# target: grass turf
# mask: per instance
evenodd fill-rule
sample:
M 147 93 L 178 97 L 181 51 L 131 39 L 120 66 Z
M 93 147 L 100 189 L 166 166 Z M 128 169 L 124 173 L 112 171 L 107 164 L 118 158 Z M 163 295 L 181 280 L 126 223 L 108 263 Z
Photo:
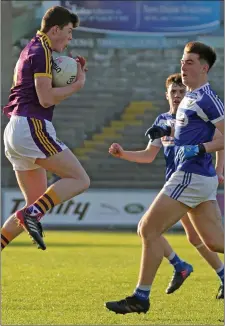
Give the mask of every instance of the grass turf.
M 172 276 L 173 268 L 165 259 L 162 263 L 153 286 L 151 296 L 151 309 L 146 315 L 130 314 L 123 316 L 107 311 L 104 305 L 105 301 L 120 299 L 132 293 L 137 281 L 141 250 L 141 240 L 133 233 L 81 232 L 63 232 L 47 231 L 45 240 L 47 247 L 46 251 L 37 250 L 31 243 L 27 235 L 23 234 L 18 238 L 2 252 L 2 325 L 143 325 L 204 325 L 223 325 L 223 300 L 216 300 L 215 296 L 219 286 L 219 281 L 215 272 L 203 260 L 187 241 L 184 235 L 166 235 L 169 241 L 181 258 L 191 263 L 194 267 L 194 272 L 176 293 L 169 295 L 165 294 L 165 290 Z

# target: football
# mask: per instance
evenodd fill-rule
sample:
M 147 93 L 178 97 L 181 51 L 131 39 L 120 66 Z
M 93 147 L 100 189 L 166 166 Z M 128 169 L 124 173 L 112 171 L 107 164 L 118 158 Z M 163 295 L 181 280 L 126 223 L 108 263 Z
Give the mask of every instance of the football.
M 56 87 L 63 87 L 68 85 L 74 82 L 76 78 L 77 72 L 77 64 L 76 60 L 70 57 L 66 56 L 60 56 L 53 60 L 52 70 L 53 86 Z

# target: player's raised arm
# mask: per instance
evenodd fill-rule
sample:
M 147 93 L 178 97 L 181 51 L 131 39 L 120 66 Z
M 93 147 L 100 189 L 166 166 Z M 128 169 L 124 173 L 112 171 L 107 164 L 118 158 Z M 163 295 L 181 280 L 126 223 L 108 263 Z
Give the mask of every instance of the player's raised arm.
M 120 158 L 131 162 L 142 163 L 151 163 L 154 161 L 162 146 L 162 143 L 160 137 L 155 137 L 158 139 L 151 139 L 153 138 L 148 135 L 149 128 L 145 134 L 145 136 L 146 136 L 150 138 L 150 140 L 146 148 L 146 149 L 138 151 L 125 151 L 122 147 L 122 146 L 116 143 L 114 143 L 110 146 L 109 151 L 109 152 L 112 156 Z M 159 117 L 157 117 L 154 123 L 155 126 L 158 126 L 159 123 L 163 124 Z M 165 135 L 163 133 L 161 137 Z
M 149 163 L 153 162 L 157 155 L 159 151 L 161 146 L 152 145 L 150 141 L 145 150 L 137 151 L 125 151 L 119 144 L 115 143 L 112 144 L 109 149 L 109 152 L 112 156 L 120 158 L 129 161 L 139 163 Z

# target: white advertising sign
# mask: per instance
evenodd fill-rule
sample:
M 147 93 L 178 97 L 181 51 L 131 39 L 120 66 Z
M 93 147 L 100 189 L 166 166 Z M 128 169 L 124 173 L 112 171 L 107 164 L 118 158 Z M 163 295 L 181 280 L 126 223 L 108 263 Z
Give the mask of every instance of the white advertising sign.
M 79 226 L 108 227 L 136 227 L 140 219 L 151 204 L 158 193 L 158 190 L 141 190 L 113 189 L 91 189 L 86 192 L 67 201 L 66 202 L 55 207 L 46 214 L 42 221 L 44 226 L 59 227 Z M 20 191 L 16 189 L 2 189 L 2 224 L 15 211 L 23 207 L 24 205 L 24 200 Z M 223 217 L 224 215 L 224 193 L 221 189 L 218 193 L 217 198 Z M 172 228 L 181 228 L 181 223 L 179 222 Z
M 125 190 L 116 190 L 100 189 L 102 190 L 93 189 L 69 200 L 62 204 L 55 207 L 44 216 L 43 221 L 43 225 L 56 226 L 107 226 L 136 227 L 140 219 L 153 201 L 157 194 L 157 191 L 147 190 L 137 190 L 133 191 Z M 4 189 L 3 194 L 2 203 L 3 207 L 2 218 L 2 223 L 15 211 L 23 207 L 24 203 L 23 196 L 19 190 Z

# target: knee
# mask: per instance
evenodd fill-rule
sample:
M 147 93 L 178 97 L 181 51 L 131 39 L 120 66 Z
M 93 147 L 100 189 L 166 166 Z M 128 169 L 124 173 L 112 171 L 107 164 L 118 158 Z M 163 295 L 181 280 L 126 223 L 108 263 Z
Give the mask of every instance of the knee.
M 143 243 L 147 244 L 152 242 L 153 241 L 157 238 L 157 233 L 155 229 L 154 231 L 154 227 L 150 227 L 147 223 L 142 223 L 139 230 L 139 233 L 142 239 Z
M 83 170 L 79 172 L 79 174 L 78 175 L 76 170 L 73 174 L 72 172 L 69 177 L 74 181 L 74 186 L 77 187 L 77 183 L 78 181 L 82 190 L 83 191 L 87 190 L 90 186 L 90 179 L 85 170 Z

